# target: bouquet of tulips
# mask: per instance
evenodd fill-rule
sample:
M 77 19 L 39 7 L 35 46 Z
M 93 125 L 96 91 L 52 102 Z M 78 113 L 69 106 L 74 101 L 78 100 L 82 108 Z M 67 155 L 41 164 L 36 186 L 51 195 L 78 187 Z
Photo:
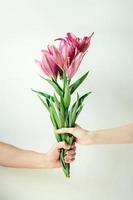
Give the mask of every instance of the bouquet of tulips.
M 89 47 L 91 38 L 94 33 L 89 36 L 85 36 L 82 40 L 71 33 L 67 33 L 66 38 L 57 38 L 58 42 L 59 40 L 58 46 L 48 45 L 47 50 L 42 50 L 42 60 L 40 61 L 36 60 L 36 63 L 41 67 L 42 71 L 48 78 L 40 76 L 51 85 L 55 91 L 53 95 L 48 94 L 42 91 L 38 91 L 34 90 L 32 91 L 36 92 L 39 98 L 48 111 L 53 125 L 56 130 L 63 127 L 74 127 L 77 118 L 83 107 L 83 100 L 92 92 L 88 92 L 81 96 L 77 93 L 76 101 L 71 105 L 71 96 L 88 75 L 89 71 L 87 72 L 72 84 L 71 81 L 73 77 L 77 71 L 81 62 Z M 64 158 L 67 150 L 61 149 L 60 154 L 60 160 L 64 173 L 66 177 L 70 177 L 70 163 L 65 163 Z M 63 134 L 65 135 L 54 134 L 58 142 L 64 141 L 70 145 L 74 142 L 73 136 L 67 133 Z

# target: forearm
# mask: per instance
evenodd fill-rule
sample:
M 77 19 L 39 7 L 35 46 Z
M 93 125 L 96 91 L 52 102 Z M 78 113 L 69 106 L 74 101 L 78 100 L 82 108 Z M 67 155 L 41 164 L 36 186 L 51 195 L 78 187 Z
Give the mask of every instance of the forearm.
M 133 143 L 133 123 L 131 124 L 129 124 L 121 127 L 109 129 L 104 129 L 100 130 L 92 131 L 88 133 L 88 142 L 86 143 L 91 144 L 89 143 L 94 144 L 124 144 Z
M 49 168 L 49 164 L 48 162 L 47 155 L 42 153 L 38 153 L 33 151 L 27 150 L 23 150 L 16 147 L 15 146 L 3 143 L 0 143 L 0 165 L 3 166 L 7 167 L 22 168 Z

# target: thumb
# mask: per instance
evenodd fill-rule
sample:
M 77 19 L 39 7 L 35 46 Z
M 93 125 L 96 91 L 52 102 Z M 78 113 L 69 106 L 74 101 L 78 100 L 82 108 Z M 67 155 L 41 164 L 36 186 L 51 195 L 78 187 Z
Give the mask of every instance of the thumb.
M 55 148 L 58 150 L 61 150 L 59 149 L 63 148 L 67 150 L 70 149 L 71 146 L 66 143 L 67 142 L 62 141 L 62 142 L 57 143 Z
M 74 136 L 75 136 L 74 132 L 74 128 L 60 128 L 62 129 L 58 129 L 57 128 L 56 133 L 61 134 L 68 133 L 73 135 Z

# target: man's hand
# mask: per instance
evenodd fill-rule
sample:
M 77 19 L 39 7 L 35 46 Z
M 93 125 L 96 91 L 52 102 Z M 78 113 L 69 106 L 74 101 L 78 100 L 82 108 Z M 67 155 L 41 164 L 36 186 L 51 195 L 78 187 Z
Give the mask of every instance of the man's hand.
M 41 153 L 29 150 L 27 150 L 21 149 L 12 145 L 0 142 L 0 166 L 18 168 L 38 168 L 36 169 L 45 168 L 56 168 L 60 167 L 60 163 L 59 159 L 60 153 L 60 149 L 63 148 L 67 150 L 67 152 L 65 158 L 65 162 L 68 163 L 72 162 L 75 158 L 75 151 L 76 149 L 75 144 L 71 145 L 71 146 L 66 144 L 65 142 L 60 142 L 54 145 L 48 152 L 49 153 Z
M 47 155 L 46 153 L 47 161 L 49 167 L 47 168 L 56 168 L 61 167 L 61 165 L 59 159 L 60 153 L 60 149 L 64 148 L 65 149 L 67 150 L 65 158 L 64 158 L 66 163 L 70 163 L 75 160 L 75 156 L 76 154 L 75 150 L 76 150 L 75 144 L 71 145 L 71 146 L 64 142 L 60 142 L 56 144 L 48 151 Z

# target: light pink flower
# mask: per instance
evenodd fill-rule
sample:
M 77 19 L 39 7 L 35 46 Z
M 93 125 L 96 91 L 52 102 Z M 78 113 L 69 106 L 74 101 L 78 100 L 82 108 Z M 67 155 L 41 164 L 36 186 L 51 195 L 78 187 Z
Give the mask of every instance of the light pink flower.
M 67 41 L 61 40 L 58 49 L 57 47 L 48 45 L 48 50 L 42 50 L 42 52 L 50 56 L 54 63 L 56 63 L 56 64 L 60 69 L 64 71 L 65 70 L 69 67 L 72 61 L 75 56 L 74 48 L 71 46 L 67 44 L 69 43 L 65 42 Z
M 56 64 L 53 60 L 51 55 L 49 54 L 47 53 L 49 52 L 43 52 L 42 61 L 35 60 L 35 61 L 40 67 L 44 74 L 54 79 L 56 79 L 58 74 L 58 68 Z
M 46 75 L 55 79 L 57 78 L 57 77 L 59 73 L 62 78 L 63 72 L 67 72 L 66 73 L 69 79 L 71 79 L 77 71 L 82 60 L 90 45 L 90 40 L 94 33 L 93 32 L 90 36 L 86 36 L 82 39 L 80 39 L 73 34 L 71 33 L 67 33 L 67 36 L 64 38 L 58 38 L 55 40 L 59 40 L 59 46 L 57 47 L 50 45 L 48 45 L 47 50 L 42 50 L 43 54 L 41 63 L 40 61 L 35 61 L 38 63 L 42 70 Z

